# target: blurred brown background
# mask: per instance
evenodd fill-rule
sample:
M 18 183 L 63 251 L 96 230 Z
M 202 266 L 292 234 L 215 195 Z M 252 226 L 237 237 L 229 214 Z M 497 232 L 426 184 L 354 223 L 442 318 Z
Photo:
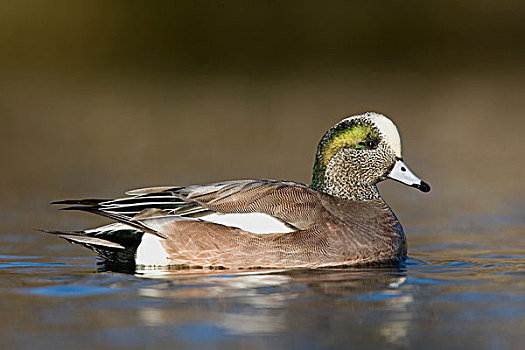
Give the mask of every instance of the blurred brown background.
M 199 183 L 238 178 L 276 178 L 309 182 L 316 144 L 326 129 L 343 117 L 370 110 L 385 113 L 397 123 L 403 137 L 405 160 L 413 171 L 434 187 L 429 196 L 395 183 L 381 184 L 382 192 L 401 219 L 409 236 L 420 228 L 444 230 L 453 223 L 479 225 L 504 218 L 507 213 L 523 220 L 525 165 L 523 147 L 525 97 L 525 1 L 457 1 L 351 2 L 341 1 L 19 1 L 0 4 L 0 144 L 2 151 L 0 179 L 0 232 L 23 234 L 38 240 L 57 241 L 32 231 L 33 227 L 76 229 L 100 219 L 78 214 L 59 214 L 47 205 L 50 200 L 81 197 L 113 197 L 130 188 L 155 185 Z

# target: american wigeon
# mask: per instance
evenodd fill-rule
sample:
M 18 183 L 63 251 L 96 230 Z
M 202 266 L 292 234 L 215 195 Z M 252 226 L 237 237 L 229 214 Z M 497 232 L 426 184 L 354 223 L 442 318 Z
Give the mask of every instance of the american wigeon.
M 394 123 L 382 114 L 369 112 L 346 118 L 328 130 L 318 144 L 311 185 L 287 181 L 263 180 L 241 180 L 183 187 L 171 186 L 140 189 L 127 192 L 128 197 L 111 200 L 67 200 L 53 203 L 70 205 L 62 209 L 87 211 L 113 219 L 116 223 L 93 229 L 75 232 L 50 232 L 73 243 L 77 243 L 96 251 L 105 261 L 130 263 L 147 266 L 181 265 L 199 267 L 249 268 L 253 267 L 294 268 L 305 268 L 397 262 L 405 259 L 407 250 L 405 236 L 401 225 L 392 211 L 380 196 L 376 183 L 390 178 L 428 193 L 430 187 L 411 172 L 402 160 L 400 136 Z

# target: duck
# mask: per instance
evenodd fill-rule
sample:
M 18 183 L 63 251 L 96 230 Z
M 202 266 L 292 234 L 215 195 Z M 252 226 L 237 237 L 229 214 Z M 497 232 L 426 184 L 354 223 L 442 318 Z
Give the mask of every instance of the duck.
M 125 197 L 113 199 L 88 199 L 55 201 L 51 204 L 63 205 L 62 210 L 76 210 L 97 214 L 112 220 L 112 223 L 100 227 L 78 231 L 45 231 L 75 244 L 79 244 L 92 250 L 102 258 L 102 262 L 131 264 L 138 267 L 178 267 L 232 269 L 275 268 L 311 268 L 395 264 L 404 261 L 407 256 L 407 242 L 402 226 L 394 213 L 381 196 L 377 187 L 378 182 L 390 179 L 418 189 L 423 192 L 430 192 L 430 186 L 409 170 L 402 157 L 400 136 L 396 125 L 384 114 L 368 112 L 345 118 L 330 128 L 320 140 L 315 157 L 311 184 L 266 179 L 232 180 L 200 185 L 151 187 L 127 191 Z

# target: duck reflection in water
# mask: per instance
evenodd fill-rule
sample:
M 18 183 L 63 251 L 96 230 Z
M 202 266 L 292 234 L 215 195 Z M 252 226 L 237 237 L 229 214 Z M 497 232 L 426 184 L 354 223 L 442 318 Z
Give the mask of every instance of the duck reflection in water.
M 300 332 L 305 327 L 315 327 L 319 329 L 330 329 L 348 333 L 344 323 L 337 321 L 349 317 L 348 313 L 357 318 L 366 314 L 365 321 L 375 320 L 373 325 L 359 325 L 359 330 L 394 344 L 403 344 L 412 316 L 413 291 L 403 287 L 406 277 L 406 270 L 403 263 L 395 266 L 383 267 L 324 269 L 265 270 L 243 271 L 192 269 L 139 270 L 134 273 L 137 277 L 151 279 L 153 283 L 139 289 L 140 296 L 161 300 L 169 304 L 176 303 L 177 307 L 144 307 L 137 310 L 139 317 L 147 324 L 153 326 L 167 325 L 182 326 L 206 319 L 208 323 L 228 334 L 251 335 L 285 332 Z M 376 309 L 389 310 L 388 317 L 369 317 Z M 200 306 L 203 302 L 209 306 L 204 317 Z M 332 296 L 337 299 L 337 308 L 329 301 Z M 356 337 L 362 335 L 356 332 Z

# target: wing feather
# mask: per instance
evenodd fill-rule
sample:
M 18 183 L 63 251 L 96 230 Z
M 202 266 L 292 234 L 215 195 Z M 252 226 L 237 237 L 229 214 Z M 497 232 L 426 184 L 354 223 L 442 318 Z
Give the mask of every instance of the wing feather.
M 315 215 L 321 210 L 311 210 L 322 205 L 317 192 L 303 184 L 289 181 L 261 180 L 238 180 L 221 182 L 204 185 L 197 185 L 185 187 L 167 186 L 138 189 L 127 192 L 130 196 L 111 200 L 103 200 L 93 199 L 60 201 L 55 204 L 68 204 L 73 206 L 63 208 L 70 210 L 79 210 L 91 212 L 110 218 L 147 232 L 162 236 L 159 232 L 144 224 L 144 219 L 151 219 L 157 217 L 169 216 L 172 220 L 176 217 L 183 219 L 203 219 L 212 213 L 225 214 L 256 213 L 266 214 L 280 221 L 293 230 L 302 229 L 314 223 L 318 219 Z
M 315 222 L 315 215 L 308 215 L 304 213 L 315 213 L 321 211 L 309 210 L 321 205 L 317 192 L 311 189 L 306 185 L 300 183 L 269 180 L 243 180 L 218 183 L 201 186 L 190 186 L 171 191 L 173 195 L 181 199 L 194 201 L 203 207 L 219 213 L 262 213 L 270 215 L 293 227 L 301 229 Z

